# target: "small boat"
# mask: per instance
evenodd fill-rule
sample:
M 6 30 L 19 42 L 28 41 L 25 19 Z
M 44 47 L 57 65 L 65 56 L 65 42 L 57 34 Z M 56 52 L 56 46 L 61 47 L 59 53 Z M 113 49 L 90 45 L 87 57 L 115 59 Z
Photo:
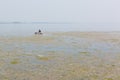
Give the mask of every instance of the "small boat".
M 42 33 L 40 29 L 39 30 L 38 32 L 35 32 L 35 35 L 42 35 Z
M 35 35 L 42 35 L 44 33 L 39 32 L 35 32 Z

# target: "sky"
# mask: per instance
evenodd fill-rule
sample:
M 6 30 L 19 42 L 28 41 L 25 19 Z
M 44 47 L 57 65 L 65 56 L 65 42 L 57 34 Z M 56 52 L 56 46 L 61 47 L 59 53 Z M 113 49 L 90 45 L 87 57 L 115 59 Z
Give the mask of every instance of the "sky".
M 120 5 L 120 0 L 0 0 L 0 22 L 5 21 L 9 22 L 13 21 L 38 22 L 71 22 L 88 23 L 120 23 L 120 9 L 119 11 Z

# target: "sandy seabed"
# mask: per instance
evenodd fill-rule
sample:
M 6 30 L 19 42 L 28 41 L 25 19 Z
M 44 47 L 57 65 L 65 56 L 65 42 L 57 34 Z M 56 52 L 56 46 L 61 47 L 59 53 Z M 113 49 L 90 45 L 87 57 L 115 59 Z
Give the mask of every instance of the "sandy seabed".
M 22 37 L 23 36 L 15 37 L 0 37 L 0 80 L 120 80 L 120 32 L 63 32 L 61 33 L 47 33 L 44 35 L 37 35 Z

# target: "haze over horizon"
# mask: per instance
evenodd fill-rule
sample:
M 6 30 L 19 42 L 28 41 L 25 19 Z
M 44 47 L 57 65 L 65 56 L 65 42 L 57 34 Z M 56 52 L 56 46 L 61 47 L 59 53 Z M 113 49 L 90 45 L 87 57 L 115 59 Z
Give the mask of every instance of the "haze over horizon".
M 0 3 L 0 22 L 4 21 L 7 22 L 17 21 L 28 22 L 63 22 L 70 22 L 87 23 L 120 23 L 120 13 L 119 9 L 120 5 L 120 1 L 118 0 L 98 0 L 100 1 L 92 0 L 57 0 L 5 0 L 1 0 Z

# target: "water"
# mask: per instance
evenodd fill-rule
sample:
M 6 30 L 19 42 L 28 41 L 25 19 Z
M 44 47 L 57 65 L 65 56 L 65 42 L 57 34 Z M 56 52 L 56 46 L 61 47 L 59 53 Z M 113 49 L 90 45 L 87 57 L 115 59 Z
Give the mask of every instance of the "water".
M 0 36 L 4 36 L 17 35 L 17 36 L 20 35 L 24 36 L 33 35 L 36 30 L 37 32 L 40 28 L 42 31 L 43 32 L 60 32 L 75 31 L 118 31 L 120 30 L 118 25 L 108 25 L 104 24 L 102 25 L 96 24 L 98 25 L 93 24 L 95 25 L 91 24 L 71 24 L 73 23 L 67 24 L 49 24 L 45 23 L 47 24 L 0 24 Z
M 77 28 L 73 28 L 75 25 L 71 24 L 0 24 L 0 36 L 13 35 L 23 35 L 21 36 L 26 35 L 33 35 L 34 33 L 35 32 L 39 30 L 40 28 L 42 31 L 43 32 L 53 32 L 68 31 L 73 31 L 71 30 L 76 31 L 78 29 L 77 26 L 75 27 Z
M 74 36 L 63 35 L 59 35 L 55 34 L 57 35 L 45 36 L 40 37 L 38 36 L 23 37 L 21 38 L 17 37 L 9 38 L 2 38 L 0 37 L 0 80 L 16 80 L 14 79 L 21 80 L 40 80 L 38 79 L 46 80 L 50 79 L 51 80 L 67 80 L 71 79 L 78 80 L 119 80 L 120 57 L 119 52 L 120 54 L 120 45 L 118 44 L 110 43 L 108 39 L 108 41 L 91 40 L 91 38 L 85 38 Z M 89 26 L 74 24 L 0 24 L 0 36 L 6 36 L 20 35 L 24 36 L 33 35 L 36 30 L 40 29 L 44 32 L 69 31 L 76 31 L 93 30 Z M 106 75 L 106 73 L 108 74 L 110 75 Z M 110 34 L 113 35 L 113 33 Z

